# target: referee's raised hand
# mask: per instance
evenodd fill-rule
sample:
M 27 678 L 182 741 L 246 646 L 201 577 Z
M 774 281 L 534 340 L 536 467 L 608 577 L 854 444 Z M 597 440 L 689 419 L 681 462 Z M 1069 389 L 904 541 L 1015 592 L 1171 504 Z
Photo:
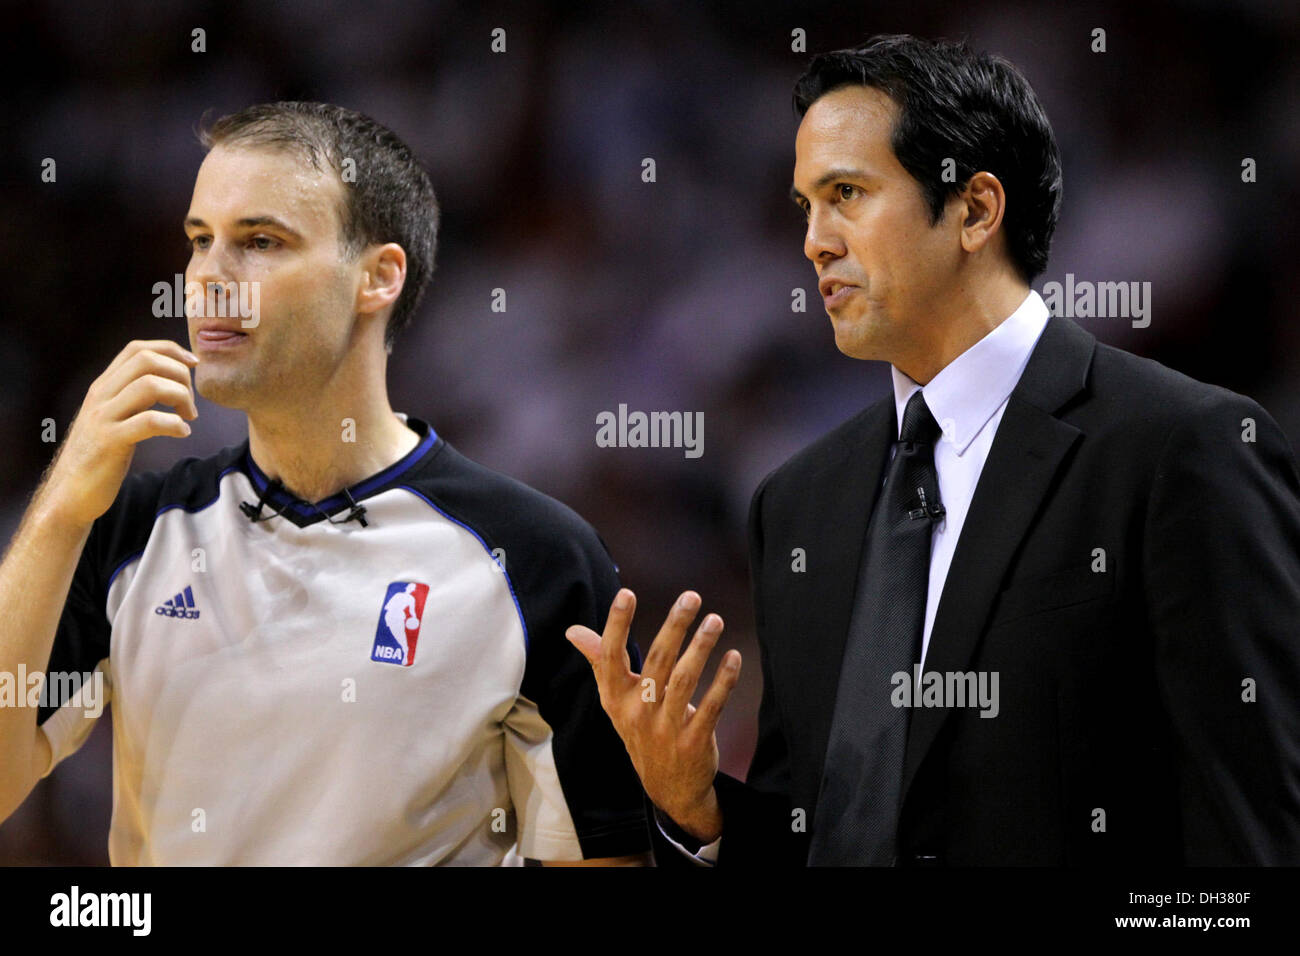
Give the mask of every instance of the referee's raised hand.
M 111 507 L 126 476 L 136 443 L 155 435 L 189 435 L 188 419 L 198 417 L 188 372 L 199 360 L 174 341 L 134 341 L 127 345 L 92 385 L 0 563 L 0 672 L 44 672 L 75 571 L 94 522 Z M 38 729 L 36 707 L 0 707 L 0 823 L 24 800 L 52 763 L 50 739 Z M 155 403 L 170 406 L 178 412 L 150 410 Z
M 602 636 L 583 626 L 571 626 L 565 634 L 593 667 L 602 706 L 622 739 L 649 798 L 681 827 L 706 844 L 721 835 L 722 819 L 713 784 L 719 766 L 715 726 L 740 673 L 741 655 L 734 649 L 727 651 L 698 709 L 690 703 L 705 665 L 723 629 L 723 619 L 712 613 L 705 617 L 683 655 L 678 657 L 685 635 L 700 606 L 700 596 L 691 590 L 683 593 L 668 614 L 647 655 L 640 675 L 631 670 L 626 644 L 635 608 L 635 595 L 624 588 L 615 597 Z
M 190 434 L 189 421 L 198 417 L 190 372 L 200 359 L 175 342 L 167 340 L 138 340 L 130 342 L 114 359 L 104 372 L 92 383 L 51 468 L 43 490 L 46 505 L 71 525 L 87 526 L 107 511 L 115 498 L 128 471 L 136 444 L 148 438 L 165 435 L 182 438 Z M 156 403 L 176 410 L 168 411 L 152 408 Z

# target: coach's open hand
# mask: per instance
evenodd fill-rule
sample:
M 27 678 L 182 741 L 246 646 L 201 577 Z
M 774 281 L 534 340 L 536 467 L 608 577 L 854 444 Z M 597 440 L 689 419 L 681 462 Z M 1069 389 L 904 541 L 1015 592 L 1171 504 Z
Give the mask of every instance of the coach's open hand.
M 706 616 L 680 661 L 678 655 L 687 629 L 700 607 L 700 595 L 690 591 L 682 593 L 656 636 L 639 675 L 631 671 L 626 645 L 635 606 L 635 595 L 624 588 L 615 597 L 602 636 L 583 626 L 572 626 L 565 634 L 593 667 L 603 707 L 623 741 L 649 798 L 681 827 L 706 844 L 721 835 L 722 819 L 712 782 L 719 768 L 715 726 L 740 673 L 741 655 L 734 649 L 727 652 L 697 710 L 691 702 L 705 664 L 723 629 L 722 619 L 714 613 Z
M 125 478 L 137 443 L 156 435 L 189 436 L 190 428 L 185 420 L 198 418 L 189 372 L 200 360 L 175 342 L 164 340 L 130 342 L 92 384 L 58 453 L 43 490 L 47 504 L 61 518 L 75 526 L 87 527 L 110 508 Z M 152 409 L 156 403 L 175 408 L 177 412 Z

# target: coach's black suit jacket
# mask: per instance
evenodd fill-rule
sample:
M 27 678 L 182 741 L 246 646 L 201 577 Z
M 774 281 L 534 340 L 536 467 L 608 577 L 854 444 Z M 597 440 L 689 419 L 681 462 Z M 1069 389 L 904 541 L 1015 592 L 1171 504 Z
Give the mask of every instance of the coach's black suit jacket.
M 907 739 L 899 836 L 900 864 L 1300 864 L 1300 476 L 1288 441 L 1264 408 L 1244 397 L 1103 344 L 1071 320 L 1052 317 L 1006 407 L 965 520 L 936 614 L 924 670 L 999 672 L 1000 714 L 982 719 L 978 709 L 913 709 Z M 751 569 L 764 684 L 757 746 L 746 784 L 720 773 L 715 783 L 725 820 L 718 864 L 806 864 L 865 531 L 897 428 L 891 393 L 769 474 L 754 495 L 750 518 Z M 794 570 L 797 547 L 806 553 L 806 570 Z

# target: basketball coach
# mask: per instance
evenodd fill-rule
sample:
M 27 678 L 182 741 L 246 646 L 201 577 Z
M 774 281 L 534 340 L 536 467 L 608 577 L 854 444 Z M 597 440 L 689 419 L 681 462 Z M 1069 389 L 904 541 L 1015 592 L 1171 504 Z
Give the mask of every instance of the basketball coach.
M 808 217 L 803 250 L 815 267 L 838 349 L 854 358 L 890 362 L 894 390 L 777 468 L 757 488 L 750 510 L 750 556 L 763 683 L 758 740 L 746 783 L 719 772 L 714 726 L 739 673 L 739 653 L 729 650 L 697 709 L 690 702 L 723 622 L 710 613 L 678 658 L 701 598 L 687 591 L 669 613 L 638 675 L 623 650 L 636 600 L 619 591 L 603 635 L 577 625 L 568 634 L 594 667 L 602 699 L 657 810 L 660 864 L 690 859 L 729 865 L 1183 865 L 1300 864 L 1300 474 L 1286 436 L 1257 402 L 1104 344 L 1068 318 L 1053 317 L 1029 283 L 1044 270 L 1061 200 L 1061 162 L 1049 120 L 1026 80 L 1009 62 L 953 43 L 883 35 L 859 48 L 816 56 L 794 90 L 799 123 L 792 196 Z

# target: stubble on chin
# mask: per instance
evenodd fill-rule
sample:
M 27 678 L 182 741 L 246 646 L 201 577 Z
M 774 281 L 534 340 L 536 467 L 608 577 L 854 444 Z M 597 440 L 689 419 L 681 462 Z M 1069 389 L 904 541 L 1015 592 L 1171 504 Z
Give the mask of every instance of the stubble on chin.
M 871 360 L 880 358 L 883 349 L 882 330 L 878 327 L 873 326 L 873 317 L 863 314 L 851 317 L 845 316 L 832 320 L 837 348 L 848 357 L 861 360 Z
M 227 408 L 238 409 L 246 407 L 250 391 L 249 383 L 241 380 L 245 377 L 236 372 L 232 374 L 224 372 L 214 373 L 210 370 L 206 373 L 200 368 L 195 375 L 195 390 L 198 395 L 213 403 Z

